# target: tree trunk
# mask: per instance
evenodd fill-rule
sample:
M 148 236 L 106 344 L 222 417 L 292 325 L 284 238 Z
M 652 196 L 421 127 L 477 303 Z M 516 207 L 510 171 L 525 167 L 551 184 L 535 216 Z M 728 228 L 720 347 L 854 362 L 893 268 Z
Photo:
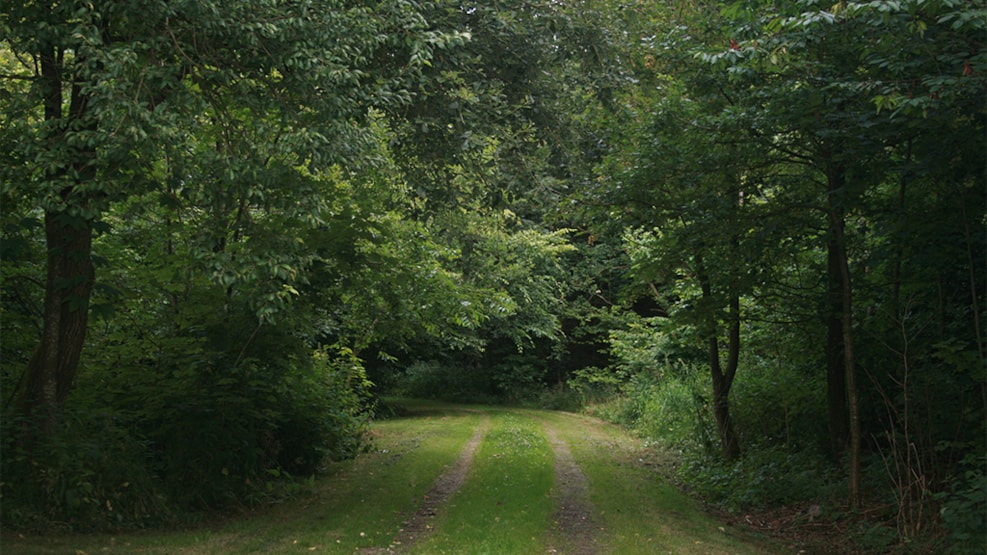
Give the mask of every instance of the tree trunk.
M 860 460 L 861 452 L 860 422 L 855 370 L 855 360 L 852 324 L 852 288 L 846 244 L 845 227 L 845 213 L 846 179 L 845 170 L 840 163 L 831 163 L 827 169 L 828 188 L 829 258 L 828 270 L 837 272 L 836 276 L 830 274 L 829 279 L 831 284 L 838 281 L 840 293 L 840 305 L 839 316 L 842 347 L 846 402 L 847 406 L 850 457 L 849 480 L 849 502 L 852 509 L 859 508 L 861 503 L 860 482 Z
M 73 157 L 66 161 L 70 167 L 59 169 L 46 177 L 50 183 L 64 184 L 59 192 L 62 201 L 71 208 L 45 211 L 45 232 L 47 256 L 43 326 L 41 339 L 28 364 L 24 388 L 19 392 L 18 407 L 35 432 L 46 432 L 53 426 L 74 382 L 88 325 L 88 311 L 94 280 L 94 266 L 92 260 L 92 220 L 71 214 L 72 207 L 84 212 L 89 202 L 72 184 L 95 180 L 95 172 L 91 165 L 95 152 L 84 147 L 73 152 Z M 40 85 L 44 91 L 44 118 L 51 126 L 49 141 L 58 144 L 71 127 L 87 118 L 88 100 L 80 83 L 72 83 L 67 118 L 63 111 L 63 90 L 66 79 L 62 53 L 50 45 L 42 45 L 39 56 L 41 73 Z
M 721 444 L 722 454 L 725 460 L 732 461 L 738 459 L 741 453 L 740 444 L 729 412 L 729 394 L 739 362 L 740 336 L 739 297 L 731 293 L 729 312 L 728 345 L 727 366 L 723 368 L 720 360 L 718 330 L 715 313 L 710 312 L 707 318 L 707 337 L 713 392 L 713 409 Z M 708 277 L 700 271 L 699 278 L 703 296 L 709 299 L 712 295 L 711 285 Z
M 831 231 L 827 241 L 827 281 L 826 320 L 827 332 L 826 353 L 827 375 L 827 405 L 830 454 L 836 461 L 848 448 L 849 428 L 846 392 L 846 374 L 844 350 L 842 313 L 843 309 L 843 292 L 840 261 L 842 249 L 837 243 L 836 234 Z M 842 214 L 837 217 L 842 221 Z
M 34 418 L 42 430 L 50 429 L 74 382 L 88 324 L 88 308 L 94 280 L 94 269 L 91 257 L 92 229 L 90 223 L 59 213 L 47 212 L 45 216 L 45 230 L 48 249 L 43 331 L 41 341 L 29 362 L 25 387 L 20 398 L 21 412 L 30 418 Z

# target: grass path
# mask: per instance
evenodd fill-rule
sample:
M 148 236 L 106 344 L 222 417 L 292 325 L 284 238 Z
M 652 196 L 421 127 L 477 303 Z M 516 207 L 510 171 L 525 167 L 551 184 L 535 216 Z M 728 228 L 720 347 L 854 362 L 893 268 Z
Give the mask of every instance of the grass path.
M 455 462 L 437 478 L 430 489 L 423 497 L 420 505 L 400 530 L 398 534 L 387 547 L 375 547 L 364 548 L 358 551 L 365 555 L 398 553 L 405 551 L 417 541 L 429 534 L 433 527 L 431 521 L 452 495 L 459 490 L 465 480 L 475 454 L 489 426 L 489 418 L 485 418 L 483 422 L 475 431 Z
M 587 478 L 575 460 L 566 441 L 560 438 L 554 426 L 545 424 L 545 433 L 553 449 L 555 480 L 553 497 L 555 506 L 554 521 L 549 540 L 549 553 L 563 553 L 575 555 L 592 555 L 603 550 L 599 539 L 596 511 L 589 497 L 589 486 Z
M 223 521 L 207 522 L 193 528 L 112 535 L 25 536 L 5 530 L 0 535 L 0 553 L 49 554 L 134 554 L 322 553 L 371 554 L 375 553 L 505 555 L 564 553 L 572 555 L 621 554 L 746 554 L 781 553 L 787 550 L 713 520 L 694 502 L 657 476 L 655 455 L 622 430 L 587 417 L 563 413 L 488 407 L 465 407 L 407 402 L 407 416 L 374 424 L 375 451 L 335 466 L 328 475 L 316 481 L 312 494 Z

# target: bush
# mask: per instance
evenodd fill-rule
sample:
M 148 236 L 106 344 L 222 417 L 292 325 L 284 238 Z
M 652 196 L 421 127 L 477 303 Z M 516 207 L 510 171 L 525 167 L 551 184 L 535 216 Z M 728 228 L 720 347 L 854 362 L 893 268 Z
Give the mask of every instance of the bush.
M 87 372 L 51 433 L 35 441 L 18 441 L 16 435 L 29 424 L 7 415 L 3 423 L 3 520 L 6 525 L 39 529 L 63 527 L 79 530 L 100 530 L 142 526 L 181 515 L 256 502 L 289 483 L 292 477 L 317 474 L 327 461 L 353 457 L 363 445 L 370 408 L 369 383 L 358 360 L 347 351 L 317 350 L 310 359 L 279 366 L 248 359 L 236 367 L 223 366 L 221 356 L 191 371 L 158 374 L 139 367 Z
M 543 388 L 542 381 L 546 372 L 543 362 L 537 357 L 528 353 L 512 352 L 499 358 L 498 362 L 492 364 L 489 370 L 496 393 L 509 402 L 531 401 L 538 397 L 539 393 Z
M 679 477 L 690 487 L 711 501 L 729 507 L 760 507 L 830 498 L 834 487 L 841 487 L 840 471 L 826 462 L 819 450 L 820 441 L 810 423 L 825 419 L 825 406 L 818 397 L 819 383 L 804 379 L 790 369 L 769 368 L 757 361 L 748 360 L 742 378 L 738 378 L 731 399 L 731 410 L 738 430 L 744 435 L 746 449 L 742 458 L 734 463 L 724 463 L 719 455 L 719 441 L 712 415 L 708 372 L 700 365 L 669 361 L 655 365 L 652 370 L 635 373 L 622 384 L 619 395 L 589 409 L 594 415 L 633 429 L 650 441 L 684 454 Z M 609 385 L 616 374 L 596 371 L 578 375 L 577 387 L 592 387 L 597 381 Z
M 557 386 L 555 387 L 542 389 L 540 395 L 534 403 L 536 407 L 548 410 L 553 410 L 575 412 L 583 409 L 582 396 L 571 388 L 564 386 Z
M 790 450 L 815 449 L 828 443 L 827 429 L 817 423 L 827 421 L 824 377 L 817 372 L 802 372 L 795 368 L 779 367 L 757 357 L 746 356 L 731 393 L 731 416 L 740 435 L 742 444 L 756 445 L 783 446 Z
M 473 402 L 488 403 L 497 402 L 493 392 L 494 386 L 488 373 L 473 372 L 467 369 L 433 360 L 414 362 L 396 379 L 392 393 L 399 396 L 455 402 Z
M 607 368 L 587 367 L 574 371 L 572 376 L 567 383 L 570 389 L 579 395 L 582 405 L 587 406 L 605 402 L 611 400 L 619 393 L 624 377 Z
M 346 351 L 332 355 L 324 349 L 315 352 L 310 361 L 301 361 L 284 370 L 260 366 L 258 361 L 245 361 L 240 368 L 203 376 L 181 388 L 173 388 L 170 395 L 148 411 L 142 423 L 155 446 L 159 471 L 179 505 L 212 508 L 240 502 L 272 476 L 314 474 L 327 461 L 353 457 L 360 449 L 369 415 L 369 383 L 358 360 Z
M 41 531 L 61 527 L 85 530 L 140 526 L 165 519 L 171 514 L 163 494 L 148 467 L 148 443 L 125 424 L 131 420 L 117 410 L 69 405 L 49 435 L 20 441 L 18 437 L 30 424 L 9 415 L 3 422 L 2 493 L 2 522 L 7 526 Z
M 680 468 L 680 478 L 701 495 L 710 501 L 732 509 L 775 506 L 834 498 L 835 487 L 842 487 L 838 479 L 839 469 L 821 461 L 826 460 L 820 454 L 806 451 L 790 452 L 781 447 L 767 445 L 747 450 L 739 461 L 728 463 L 715 455 L 690 453 Z
M 945 541 L 947 549 L 950 553 L 963 554 L 984 554 L 985 531 L 987 527 L 987 466 L 987 458 L 980 456 L 970 456 L 963 460 L 965 471 L 949 480 L 949 490 L 936 495 L 941 504 L 940 516 L 946 535 Z
M 591 409 L 596 416 L 634 429 L 650 440 L 681 450 L 705 451 L 712 448 L 715 435 L 715 429 L 710 417 L 708 403 L 704 390 L 705 385 L 702 373 L 684 366 L 679 366 L 660 373 L 641 374 L 631 377 L 622 387 L 622 393 L 609 402 Z

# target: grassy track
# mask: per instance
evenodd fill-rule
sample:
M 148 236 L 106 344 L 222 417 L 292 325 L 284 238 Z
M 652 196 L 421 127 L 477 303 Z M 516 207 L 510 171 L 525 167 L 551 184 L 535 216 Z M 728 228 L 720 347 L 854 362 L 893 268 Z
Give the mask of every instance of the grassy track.
M 719 524 L 704 514 L 694 502 L 658 479 L 639 443 L 618 429 L 585 417 L 551 412 L 409 403 L 410 416 L 374 424 L 375 451 L 336 466 L 329 475 L 317 481 L 314 494 L 222 522 L 209 523 L 193 529 L 107 535 L 22 536 L 5 530 L 0 537 L 0 553 L 57 554 L 159 554 L 294 553 L 525 554 L 552 553 L 559 546 L 557 502 L 560 487 L 553 467 L 555 452 L 544 431 L 550 426 L 555 442 L 565 442 L 588 484 L 594 538 L 590 552 L 624 554 L 682 553 L 711 554 L 777 553 L 783 550 Z M 477 429 L 483 434 L 461 486 L 435 507 L 423 502 L 437 480 L 453 469 Z M 413 540 L 402 529 L 424 505 L 428 507 L 427 523 Z
M 467 482 L 436 518 L 432 535 L 414 546 L 410 552 L 424 554 L 545 554 L 545 533 L 553 507 L 549 494 L 553 482 L 552 452 L 542 434 L 537 420 L 512 413 L 495 413 L 490 431 L 478 453 Z
M 604 529 L 601 538 L 604 552 L 625 555 L 642 554 L 755 554 L 781 552 L 778 548 L 725 526 L 706 515 L 698 504 L 657 476 L 653 454 L 642 448 L 639 442 L 612 426 L 578 415 L 541 412 L 540 416 L 551 423 L 569 445 L 574 457 L 589 480 L 591 499 Z

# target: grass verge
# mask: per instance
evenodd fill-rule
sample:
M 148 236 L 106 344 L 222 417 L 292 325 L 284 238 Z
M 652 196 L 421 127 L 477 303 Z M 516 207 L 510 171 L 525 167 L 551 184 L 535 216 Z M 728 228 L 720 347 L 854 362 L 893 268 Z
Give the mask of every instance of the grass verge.
M 572 454 L 589 481 L 591 501 L 598 512 L 598 522 L 601 527 L 599 542 L 604 548 L 604 552 L 624 555 L 685 554 L 762 554 L 782 552 L 767 540 L 720 523 L 704 512 L 700 504 L 679 491 L 660 476 L 654 454 L 643 448 L 640 442 L 614 426 L 583 416 L 561 413 L 541 413 L 556 429 L 560 437 L 569 444 Z

